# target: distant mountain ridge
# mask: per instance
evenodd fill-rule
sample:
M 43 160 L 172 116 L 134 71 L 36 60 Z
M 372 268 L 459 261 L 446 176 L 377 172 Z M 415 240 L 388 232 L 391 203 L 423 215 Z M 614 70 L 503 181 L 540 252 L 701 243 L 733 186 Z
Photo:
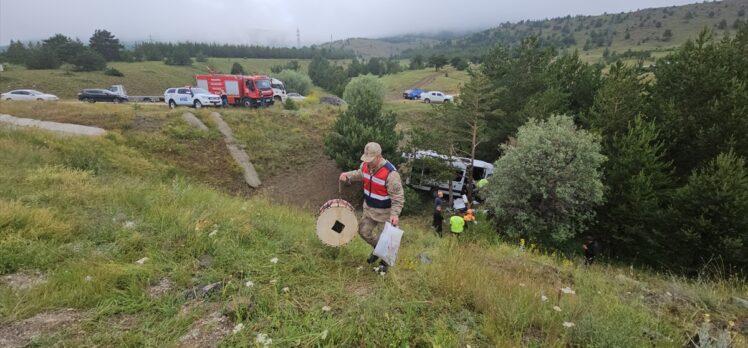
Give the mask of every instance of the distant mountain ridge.
M 407 58 L 419 54 L 426 56 L 437 54 L 468 57 L 480 56 L 497 44 L 515 44 L 529 36 L 538 36 L 544 44 L 566 49 L 573 49 L 600 54 L 606 49 L 611 52 L 667 50 L 680 45 L 690 38 L 694 39 L 704 27 L 711 29 L 715 35 L 734 34 L 738 25 L 748 22 L 748 0 L 726 0 L 675 6 L 643 9 L 629 12 L 607 13 L 600 15 L 570 15 L 549 19 L 506 22 L 492 28 L 462 36 L 442 37 L 413 34 L 377 39 L 351 38 L 320 45 L 350 50 L 365 58 L 397 56 Z

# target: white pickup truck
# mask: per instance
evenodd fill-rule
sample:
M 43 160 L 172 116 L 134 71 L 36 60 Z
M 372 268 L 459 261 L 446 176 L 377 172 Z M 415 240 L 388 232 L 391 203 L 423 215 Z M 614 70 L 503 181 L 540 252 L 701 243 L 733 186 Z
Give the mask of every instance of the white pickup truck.
M 442 103 L 453 102 L 455 98 L 451 95 L 448 95 L 442 92 L 438 91 L 430 91 L 421 93 L 420 98 L 423 102 L 428 103 Z
M 173 109 L 179 106 L 191 106 L 195 108 L 201 108 L 204 106 L 221 106 L 223 103 L 221 96 L 213 94 L 202 88 L 186 86 L 188 87 L 184 87 L 170 88 L 165 91 L 164 95 L 164 99 L 169 107 Z

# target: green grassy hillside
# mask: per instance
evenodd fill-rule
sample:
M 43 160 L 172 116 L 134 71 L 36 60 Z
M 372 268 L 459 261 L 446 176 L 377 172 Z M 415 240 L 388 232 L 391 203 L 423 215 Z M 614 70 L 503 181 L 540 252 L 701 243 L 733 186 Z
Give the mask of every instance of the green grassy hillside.
M 22 67 L 12 66 L 0 73 L 0 89 L 4 92 L 11 89 L 28 88 L 37 89 L 57 95 L 62 98 L 75 98 L 80 89 L 89 88 L 106 88 L 112 84 L 123 84 L 130 95 L 162 95 L 166 88 L 176 86 L 195 85 L 195 74 L 208 73 L 209 67 L 216 71 L 227 73 L 231 71 L 231 67 L 234 62 L 241 64 L 247 73 L 271 74 L 270 68 L 274 65 L 281 65 L 291 61 L 287 59 L 244 59 L 210 58 L 204 63 L 196 62 L 191 66 L 170 66 L 157 61 L 128 63 L 120 62 L 112 62 L 107 65 L 115 68 L 123 73 L 123 77 L 108 76 L 100 72 L 73 72 L 62 69 L 48 70 L 28 70 Z M 306 71 L 309 60 L 299 60 L 302 71 Z
M 357 38 L 348 38 L 343 40 L 339 40 L 329 43 L 323 44 L 322 47 L 330 47 L 338 49 L 353 51 L 359 56 L 364 58 L 379 57 L 388 57 L 401 54 L 404 50 L 418 48 L 427 47 L 439 43 L 439 40 L 421 37 L 412 37 L 401 42 L 394 42 L 381 39 Z
M 585 267 L 577 260 L 540 252 L 532 245 L 523 251 L 513 242 L 501 242 L 481 215 L 478 223 L 460 238 L 437 238 L 428 228 L 428 216 L 405 217 L 401 225 L 406 232 L 397 265 L 385 277 L 372 272 L 364 261 L 371 249 L 359 239 L 339 250 L 323 246 L 314 235 L 316 208 L 302 209 L 272 204 L 262 197 L 244 198 L 222 193 L 207 175 L 195 175 L 182 160 L 198 154 L 217 137 L 214 127 L 206 134 L 195 132 L 179 120 L 179 112 L 119 105 L 43 104 L 0 103 L 0 108 L 33 117 L 103 126 L 113 131 L 103 138 L 71 138 L 33 130 L 0 128 L 0 264 L 0 342 L 20 346 L 263 346 L 267 336 L 274 346 L 407 346 L 474 347 L 509 346 L 682 347 L 704 325 L 710 338 L 726 333 L 735 346 L 745 346 L 748 333 L 748 312 L 731 298 L 748 294 L 748 287 L 742 279 L 689 280 L 604 264 Z M 233 111 L 226 116 L 238 136 L 254 151 L 269 151 L 265 161 L 269 167 L 296 149 L 320 146 L 320 138 L 292 137 L 296 134 L 322 133 L 315 121 L 329 119 L 329 109 L 308 105 L 298 114 L 284 115 L 281 110 Z M 204 294 L 193 287 L 216 282 L 222 285 Z M 203 159 L 194 157 L 192 165 L 201 166 Z
M 589 56 L 588 60 L 594 60 L 602 56 L 606 48 L 611 53 L 622 54 L 629 49 L 633 51 L 663 51 L 681 45 L 688 39 L 694 39 L 703 28 L 709 28 L 717 35 L 734 34 L 736 21 L 748 22 L 748 3 L 743 0 L 727 0 L 716 2 L 706 2 L 687 5 L 645 9 L 624 13 L 606 14 L 591 16 L 569 16 L 551 19 L 531 20 L 503 24 L 497 27 L 476 33 L 460 39 L 450 40 L 427 49 L 414 49 L 403 53 L 408 57 L 419 53 L 428 56 L 435 53 L 445 53 L 449 55 L 479 56 L 498 43 L 515 44 L 525 37 L 533 35 L 556 47 L 582 51 L 582 56 Z

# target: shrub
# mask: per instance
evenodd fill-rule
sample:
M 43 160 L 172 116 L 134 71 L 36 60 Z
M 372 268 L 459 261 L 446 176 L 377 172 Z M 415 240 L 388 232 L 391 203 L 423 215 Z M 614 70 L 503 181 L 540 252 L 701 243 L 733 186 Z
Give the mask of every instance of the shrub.
M 124 74 L 118 70 L 112 67 L 110 67 L 104 71 L 104 74 L 108 76 L 116 76 L 120 77 L 124 76 Z
M 243 66 L 237 62 L 234 62 L 231 69 L 231 74 L 242 75 L 246 74 L 245 73 Z
M 284 104 L 283 105 L 285 110 L 298 110 L 299 108 L 297 104 L 291 98 L 287 98 Z
M 593 208 L 603 202 L 603 187 L 600 168 L 606 157 L 600 154 L 601 147 L 597 136 L 584 130 L 578 130 L 569 116 L 552 116 L 546 121 L 530 120 L 518 130 L 515 142 L 501 145 L 505 155 L 496 161 L 494 174 L 486 187 L 486 205 L 495 214 L 498 227 L 512 237 L 522 237 L 547 243 L 551 246 L 561 247 L 566 242 L 585 230 L 587 225 L 594 216 Z
M 74 69 L 77 71 L 97 71 L 102 70 L 106 68 L 106 59 L 102 55 L 97 52 L 90 49 L 87 49 L 77 54 L 73 59 L 69 62 L 74 65 Z
M 292 70 L 283 70 L 274 77 L 284 82 L 285 86 L 288 91 L 293 91 L 302 95 L 308 94 L 313 82 L 311 80 L 308 75 Z

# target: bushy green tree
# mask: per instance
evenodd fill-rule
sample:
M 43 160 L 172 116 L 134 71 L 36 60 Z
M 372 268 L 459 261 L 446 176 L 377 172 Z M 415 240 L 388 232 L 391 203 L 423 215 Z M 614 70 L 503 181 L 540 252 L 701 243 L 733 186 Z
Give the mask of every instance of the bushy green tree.
M 119 40 L 113 34 L 106 30 L 101 30 L 97 29 L 89 40 L 89 46 L 103 56 L 108 61 L 120 60 L 120 52 L 123 47 L 119 42 Z M 189 65 L 187 64 L 174 64 L 177 65 Z M 181 59 L 180 62 L 184 62 L 184 59 Z
M 87 49 L 80 40 L 73 40 L 62 34 L 57 34 L 47 39 L 42 41 L 42 46 L 51 49 L 55 54 L 58 61 L 74 64 L 73 61 L 75 57 Z
M 449 63 L 448 59 L 445 55 L 441 54 L 434 54 L 428 58 L 428 66 L 436 68 L 435 69 L 435 71 L 437 71 Z
M 61 63 L 57 57 L 56 53 L 51 47 L 40 46 L 29 50 L 29 54 L 25 64 L 28 69 L 56 69 L 60 67 Z
M 244 75 L 245 73 L 243 66 L 237 62 L 233 62 L 230 74 L 239 75 Z
M 10 44 L 5 53 L 6 60 L 10 63 L 15 64 L 25 64 L 27 59 L 29 55 L 29 51 L 24 44 L 20 41 L 15 41 L 11 40 Z
M 354 57 L 351 62 L 352 63 L 348 65 L 347 70 L 348 77 L 356 77 L 364 73 L 365 68 L 358 59 L 359 58 Z
M 518 129 L 516 140 L 511 143 L 502 145 L 503 156 L 496 161 L 494 174 L 485 189 L 487 207 L 495 213 L 498 229 L 512 237 L 524 237 L 530 240 L 542 242 L 549 246 L 562 247 L 579 233 L 583 233 L 594 216 L 594 208 L 603 202 L 603 184 L 601 180 L 601 165 L 605 162 L 597 135 L 577 128 L 569 116 L 552 116 L 545 121 L 532 119 Z
M 655 124 L 643 120 L 641 116 L 635 116 L 625 132 L 614 134 L 604 153 L 609 158 L 604 167 L 604 180 L 606 187 L 606 202 L 598 211 L 598 222 L 595 226 L 597 237 L 605 241 L 614 257 L 657 266 L 664 264 L 662 257 L 664 251 L 669 248 L 670 216 L 666 210 L 673 184 L 671 164 L 665 159 L 664 146 Z
M 391 112 L 381 113 L 384 96 L 384 87 L 381 82 L 373 76 L 368 75 L 355 78 L 348 84 L 343 95 L 348 104 L 348 109 L 340 115 L 329 135 L 325 139 L 325 152 L 330 158 L 335 160 L 339 168 L 343 170 L 348 170 L 359 167 L 361 153 L 365 145 L 369 142 L 376 142 L 381 145 L 383 156 L 394 163 L 399 163 L 397 148 L 401 135 L 394 130 L 397 123 L 395 114 Z
M 389 74 L 396 74 L 402 72 L 403 70 L 402 66 L 400 65 L 400 61 L 396 59 L 388 59 L 386 63 L 386 73 Z
M 165 64 L 170 65 L 178 65 L 183 66 L 192 65 L 192 60 L 190 55 L 186 48 L 180 47 L 176 47 L 165 60 Z
M 91 49 L 86 49 L 79 53 L 72 59 L 68 62 L 74 65 L 74 70 L 79 71 L 95 71 L 104 70 L 106 67 L 106 60 L 102 55 L 95 51 Z
M 312 86 L 312 82 L 310 78 L 306 75 L 300 72 L 292 70 L 284 70 L 274 76 L 284 82 L 286 89 L 291 92 L 295 92 L 304 95 L 308 94 Z
M 676 191 L 673 203 L 678 228 L 669 240 L 668 251 L 665 255 L 674 267 L 681 268 L 692 272 L 697 271 L 705 264 L 712 261 L 728 266 L 730 272 L 744 272 L 748 266 L 748 169 L 744 158 L 731 151 L 719 155 L 700 169 L 696 170 L 689 176 L 687 184 Z
M 594 97 L 593 104 L 581 123 L 585 126 L 598 130 L 603 134 L 605 144 L 609 144 L 615 135 L 620 135 L 626 133 L 629 125 L 637 115 L 642 114 L 646 108 L 646 100 L 644 96 L 645 85 L 640 83 L 638 74 L 634 68 L 627 67 L 619 61 L 611 66 L 608 74 Z
M 413 70 L 423 69 L 424 67 L 424 59 L 422 55 L 418 54 L 411 58 L 409 66 L 410 69 Z
M 207 58 L 203 52 L 201 51 L 199 51 L 195 56 L 195 60 L 198 62 L 207 62 Z
M 733 149 L 740 156 L 748 158 L 748 116 L 748 48 L 748 27 L 744 27 L 734 38 L 727 38 L 715 43 L 706 29 L 694 42 L 689 41 L 673 53 L 658 61 L 653 71 L 656 82 L 650 89 L 651 109 L 648 114 L 655 116 L 667 146 L 667 153 L 672 160 L 681 179 L 687 177 L 692 171 L 719 154 Z
M 320 55 L 316 55 L 312 60 L 308 68 L 308 74 L 314 84 L 323 88 L 336 95 L 342 95 L 349 80 L 347 72 L 342 67 L 330 64 L 329 61 Z

